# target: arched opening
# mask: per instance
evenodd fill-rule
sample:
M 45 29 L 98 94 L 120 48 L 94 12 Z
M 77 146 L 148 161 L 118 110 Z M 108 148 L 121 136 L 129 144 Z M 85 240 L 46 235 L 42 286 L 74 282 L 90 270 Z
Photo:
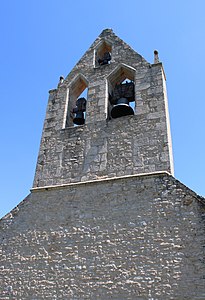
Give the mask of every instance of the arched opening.
M 108 84 L 108 118 L 117 118 L 123 116 L 129 115 L 133 115 L 135 111 L 135 86 L 134 82 L 135 70 L 132 68 L 125 65 L 120 65 L 109 75 L 107 80 Z
M 75 126 L 82 125 L 85 123 L 86 113 L 86 106 L 87 96 L 88 86 L 88 82 L 84 76 L 80 74 L 72 81 L 70 86 L 69 87 L 68 99 L 67 112 L 66 122 L 65 127 Z
M 101 41 L 95 49 L 94 54 L 94 65 L 95 67 L 99 67 L 101 66 L 110 64 L 111 60 L 112 52 L 112 45 L 108 41 L 104 40 L 102 41 Z

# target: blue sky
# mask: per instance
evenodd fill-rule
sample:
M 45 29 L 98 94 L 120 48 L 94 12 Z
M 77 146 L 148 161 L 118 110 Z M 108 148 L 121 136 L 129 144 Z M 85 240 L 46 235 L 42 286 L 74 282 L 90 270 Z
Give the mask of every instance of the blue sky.
M 204 93 L 205 79 L 205 20 L 204 16 L 205 6 L 205 0 L 174 0 L 170 1 L 154 0 L 136 0 L 124 1 L 120 0 L 102 1 L 80 0 L 76 1 L 60 0 L 8 0 L 1 2 L 0 21 L 1 40 L 0 55 L 1 113 L 0 121 L 1 137 L 0 158 L 1 162 L 0 181 L 1 185 L 0 194 L 0 218 L 7 213 L 29 194 L 33 180 L 48 96 L 48 90 L 56 87 L 60 75 L 66 76 L 103 29 L 112 28 L 115 33 L 151 63 L 153 62 L 153 51 L 157 49 L 166 73 L 173 145 L 175 172 L 175 177 L 200 195 L 205 196 L 204 172 L 205 168 L 205 97 Z

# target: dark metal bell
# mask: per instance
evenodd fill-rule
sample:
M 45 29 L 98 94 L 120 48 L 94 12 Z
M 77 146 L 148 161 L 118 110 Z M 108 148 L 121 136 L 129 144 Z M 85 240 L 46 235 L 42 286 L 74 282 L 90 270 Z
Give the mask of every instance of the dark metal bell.
M 78 111 L 76 114 L 75 118 L 73 119 L 73 123 L 77 125 L 83 125 L 85 123 L 84 114 L 82 111 Z
M 102 58 L 99 58 L 98 61 L 99 65 L 104 65 L 108 64 L 108 63 L 111 59 L 111 54 L 109 52 L 105 52 Z
M 128 99 L 124 98 L 121 98 L 117 100 L 117 104 L 113 106 L 112 110 L 111 111 L 111 117 L 114 118 L 118 118 L 124 116 L 130 115 L 134 115 L 134 112 L 132 108 L 129 104 L 129 103 Z
M 85 122 L 84 113 L 86 110 L 86 100 L 83 96 L 82 98 L 79 98 L 76 102 L 76 106 L 72 111 L 74 114 L 75 112 L 75 117 L 73 119 L 73 123 L 77 125 L 83 125 Z

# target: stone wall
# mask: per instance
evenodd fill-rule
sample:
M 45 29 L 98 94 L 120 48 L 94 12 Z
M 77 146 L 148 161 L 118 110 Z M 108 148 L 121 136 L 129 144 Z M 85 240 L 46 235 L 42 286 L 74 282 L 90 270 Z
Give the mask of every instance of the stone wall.
M 89 180 L 95 180 L 100 178 L 115 177 L 140 173 L 166 170 L 171 172 L 170 167 L 168 153 L 168 144 L 166 134 L 161 129 L 159 119 L 151 119 L 140 116 L 130 116 L 114 120 L 98 122 L 94 124 L 88 124 L 84 126 L 70 128 L 62 130 L 54 137 L 49 139 L 44 150 L 42 157 L 42 164 L 40 161 L 35 186 L 44 186 Z
M 78 183 L 56 188 L 40 189 L 34 189 L 27 199 L 0 221 L 1 253 L 0 274 L 1 278 L 0 291 L 0 299 L 4 300 L 9 299 L 113 299 L 180 299 L 205 299 L 204 280 L 205 265 L 204 260 L 204 206 L 199 197 L 171 176 L 162 173 L 97 181 L 88 183 Z
M 34 187 L 61 184 L 101 178 L 143 173 L 157 171 L 166 171 L 173 174 L 172 152 L 168 113 L 165 79 L 162 63 L 150 64 L 110 31 L 104 31 L 89 49 L 63 82 L 59 84 L 57 89 L 50 91 L 48 106 L 44 126 L 34 182 Z M 132 78 L 135 84 L 135 98 L 136 110 L 134 116 L 128 116 L 117 119 L 109 119 L 108 102 L 109 86 L 127 76 Z M 71 127 L 70 113 L 74 98 L 78 91 L 78 84 L 80 91 L 84 85 L 88 84 L 88 94 L 85 126 Z M 112 59 L 110 64 L 96 67 L 93 63 L 95 49 L 101 40 L 110 42 L 112 46 Z

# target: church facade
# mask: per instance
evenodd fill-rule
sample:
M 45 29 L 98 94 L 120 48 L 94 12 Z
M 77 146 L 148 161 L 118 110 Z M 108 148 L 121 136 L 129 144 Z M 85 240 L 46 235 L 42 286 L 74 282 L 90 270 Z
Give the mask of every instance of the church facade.
M 50 92 L 33 186 L 28 197 L 0 221 L 1 245 L 1 270 L 0 299 L 199 299 L 205 299 L 204 279 L 205 275 L 204 252 L 204 226 L 205 200 L 174 178 L 174 172 L 165 75 L 163 67 L 155 50 L 153 64 L 149 63 L 109 29 L 105 29 L 94 42 L 66 78 L 60 77 L 58 87 Z

